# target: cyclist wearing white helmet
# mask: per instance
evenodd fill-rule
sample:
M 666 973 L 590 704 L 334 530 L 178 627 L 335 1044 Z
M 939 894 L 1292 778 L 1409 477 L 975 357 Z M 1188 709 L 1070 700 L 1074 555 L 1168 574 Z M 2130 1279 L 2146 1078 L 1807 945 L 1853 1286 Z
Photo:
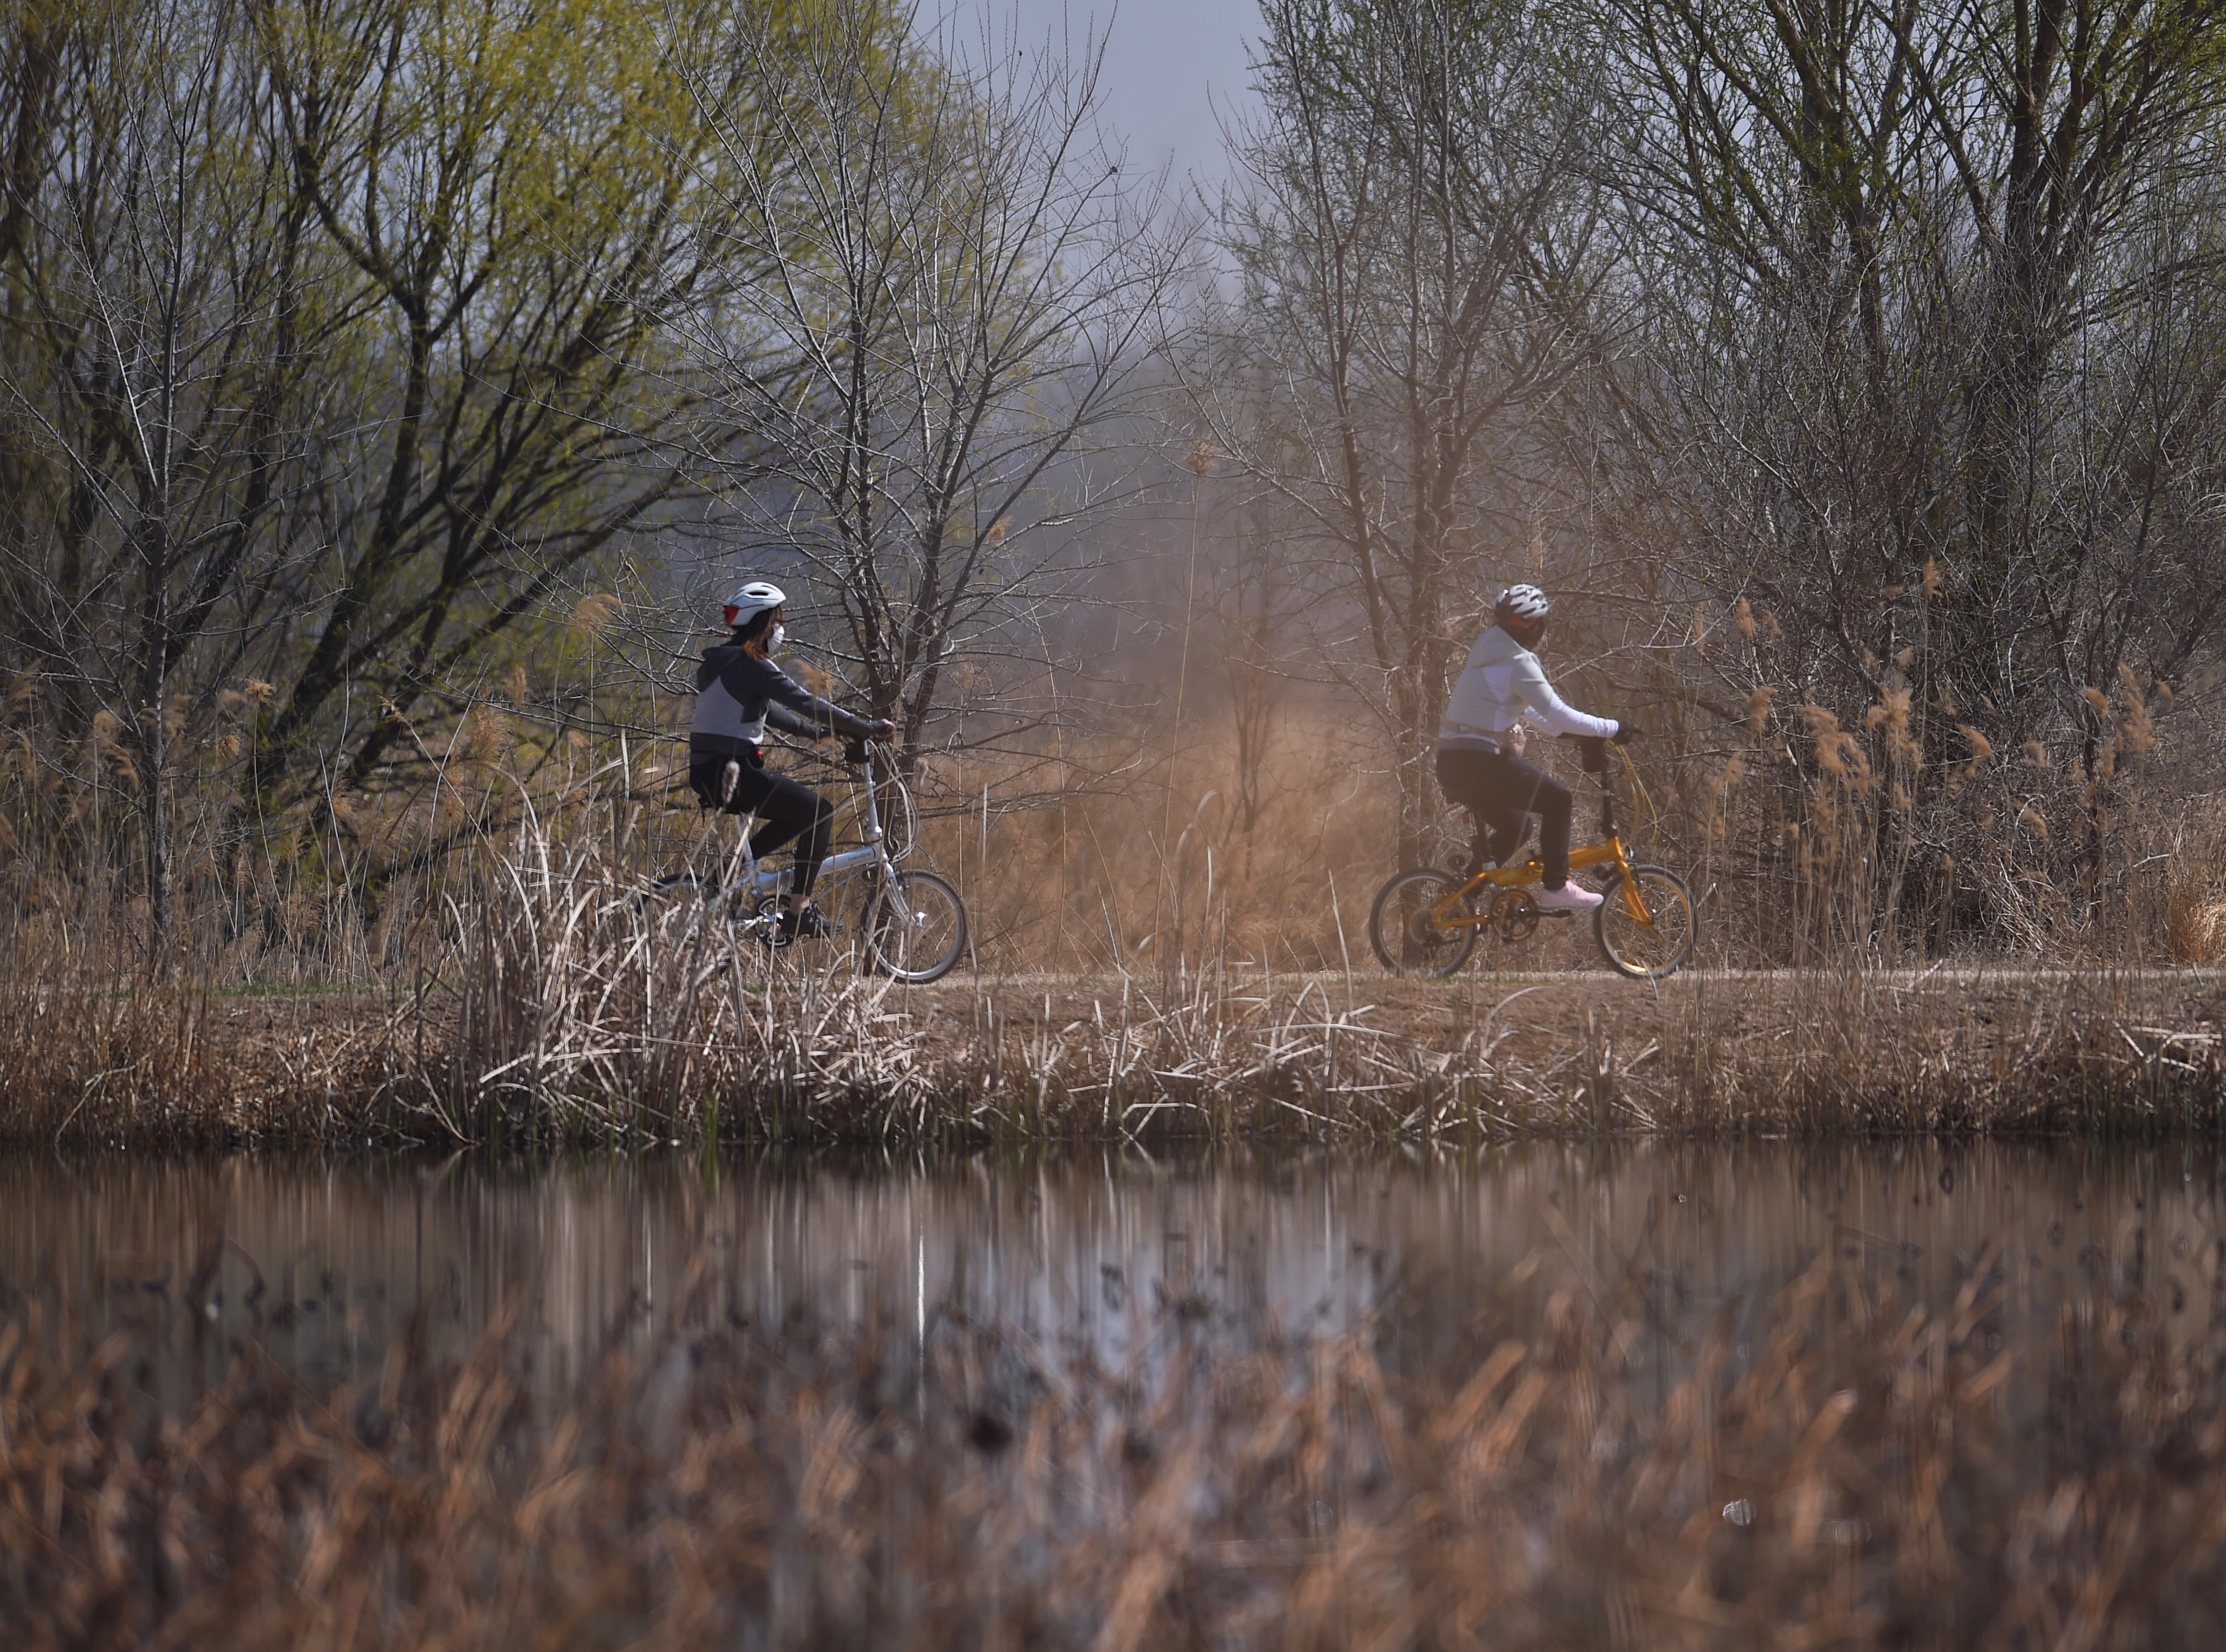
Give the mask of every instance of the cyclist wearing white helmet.
M 819 866 L 830 848 L 833 806 L 798 782 L 766 771 L 762 747 L 767 727 L 810 739 L 835 737 L 887 739 L 894 733 L 893 723 L 858 717 L 812 694 L 785 674 L 771 657 L 782 646 L 784 592 L 767 581 L 746 583 L 723 607 L 730 639 L 706 649 L 696 678 L 698 695 L 690 740 L 690 785 L 705 807 L 755 816 L 760 823 L 750 841 L 752 855 L 760 858 L 792 840 L 796 842 L 794 874 L 779 926 L 779 942 L 831 932 L 810 899 Z
M 1603 897 L 1568 881 L 1573 799 L 1570 789 L 1523 759 L 1522 729 L 1516 718 L 1526 706 L 1542 725 L 1561 734 L 1627 741 L 1633 731 L 1617 720 L 1592 716 L 1567 705 L 1548 683 L 1536 651 L 1544 634 L 1550 604 L 1539 588 L 1523 583 L 1504 590 L 1494 606 L 1494 623 L 1477 641 L 1447 706 L 1436 753 L 1437 774 L 1445 797 L 1471 810 L 1478 828 L 1469 870 L 1478 870 L 1486 855 L 1501 865 L 1510 858 L 1527 831 L 1526 814 L 1540 816 L 1543 873 L 1540 906 L 1550 909 L 1585 909 L 1599 905 Z

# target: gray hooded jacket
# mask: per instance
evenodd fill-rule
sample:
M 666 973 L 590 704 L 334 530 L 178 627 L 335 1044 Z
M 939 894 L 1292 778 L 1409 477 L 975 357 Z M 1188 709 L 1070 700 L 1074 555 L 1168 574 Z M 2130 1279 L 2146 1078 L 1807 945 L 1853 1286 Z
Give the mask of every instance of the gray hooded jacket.
M 859 739 L 871 734 L 874 725 L 816 696 L 790 677 L 773 660 L 758 658 L 730 641 L 705 649 L 696 677 L 697 697 L 690 739 L 690 756 L 739 757 L 754 752 L 764 740 L 768 725 L 783 732 L 816 739 L 830 734 Z

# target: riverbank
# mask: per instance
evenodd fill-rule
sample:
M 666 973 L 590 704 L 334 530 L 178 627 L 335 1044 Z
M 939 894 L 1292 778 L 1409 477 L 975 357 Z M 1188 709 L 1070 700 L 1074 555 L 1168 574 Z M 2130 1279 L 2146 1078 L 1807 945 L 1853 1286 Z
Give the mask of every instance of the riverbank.
M 907 988 L 831 967 L 733 963 L 582 983 L 556 969 L 393 991 L 247 995 L 17 984 L 0 993 L 0 1141 L 167 1147 L 475 1144 L 503 1148 L 675 1141 L 827 1144 L 1266 1138 L 1473 1141 L 1524 1135 L 1951 1133 L 2015 1135 L 2210 1134 L 2226 1121 L 2226 977 L 2210 971 L 1853 970 L 1687 975 L 1651 987 L 1593 974 L 1420 982 L 1371 974 L 1203 978 L 1165 986 L 1137 977 L 954 977 L 931 988 Z

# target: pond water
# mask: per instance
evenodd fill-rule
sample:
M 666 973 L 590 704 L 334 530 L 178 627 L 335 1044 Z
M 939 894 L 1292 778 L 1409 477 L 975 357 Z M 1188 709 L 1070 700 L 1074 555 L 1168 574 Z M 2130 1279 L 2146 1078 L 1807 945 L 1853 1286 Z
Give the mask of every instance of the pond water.
M 253 1341 L 314 1383 L 368 1377 L 416 1315 L 440 1355 L 459 1358 L 499 1315 L 512 1315 L 536 1341 L 532 1381 L 555 1392 L 574 1382 L 613 1337 L 647 1337 L 673 1305 L 766 1329 L 806 1313 L 818 1324 L 864 1318 L 923 1336 L 933 1313 L 957 1312 L 1110 1361 L 1148 1357 L 1172 1323 L 1235 1341 L 1343 1329 L 1381 1311 L 1389 1360 L 1421 1376 L 1467 1348 L 1476 1306 L 1518 1270 L 1551 1269 L 1595 1292 L 1632 1284 L 1665 1347 L 1729 1315 L 1736 1327 L 1818 1257 L 1943 1308 L 1984 1263 L 2000 1297 L 1987 1331 L 2013 1346 L 2045 1344 L 2065 1309 L 2127 1287 L 2146 1290 L 2190 1335 L 2208 1328 L 2226 1290 L 2219 1159 L 2209 1147 L 2050 1147 L 1913 1141 L 1879 1145 L 1524 1144 L 1455 1155 L 981 1156 L 928 1161 L 736 1160 L 667 1154 L 525 1165 L 479 1160 L 0 1159 L 0 1311 L 48 1340 L 124 1336 L 160 1403 L 181 1406 Z

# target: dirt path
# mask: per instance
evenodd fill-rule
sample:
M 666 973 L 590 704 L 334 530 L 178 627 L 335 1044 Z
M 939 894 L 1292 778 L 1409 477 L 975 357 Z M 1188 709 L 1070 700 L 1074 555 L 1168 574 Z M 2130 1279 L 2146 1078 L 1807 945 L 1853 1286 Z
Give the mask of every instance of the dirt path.
M 1470 975 L 1446 982 L 1415 981 L 1373 971 L 1243 977 L 1165 994 L 1157 981 L 1115 975 L 955 975 L 929 988 L 863 982 L 883 994 L 879 1007 L 925 1030 L 1028 1032 L 1150 1024 L 1172 1016 L 1192 1026 L 1202 1020 L 1349 1021 L 1402 1033 L 1417 1046 L 1439 1052 L 1488 1044 L 1531 1063 L 1548 1061 L 1562 1045 L 1619 1045 L 1626 1052 L 1702 1029 L 1730 1045 L 1773 1040 L 1927 1041 L 1947 1031 L 2046 1026 L 2073 1015 L 2105 1012 L 2130 1032 L 2199 1041 L 2215 1039 L 2226 1021 L 2226 971 L 2148 969 L 2096 972 L 1954 966 L 1911 971 L 1689 971 L 1657 983 L 1631 982 L 1594 972 L 1544 976 Z M 330 991 L 296 994 L 213 995 L 205 1001 L 203 1034 L 255 1052 L 258 1064 L 315 1066 L 339 1045 L 386 1039 L 438 1038 L 455 1013 L 448 994 L 429 994 L 421 1027 L 413 995 Z

